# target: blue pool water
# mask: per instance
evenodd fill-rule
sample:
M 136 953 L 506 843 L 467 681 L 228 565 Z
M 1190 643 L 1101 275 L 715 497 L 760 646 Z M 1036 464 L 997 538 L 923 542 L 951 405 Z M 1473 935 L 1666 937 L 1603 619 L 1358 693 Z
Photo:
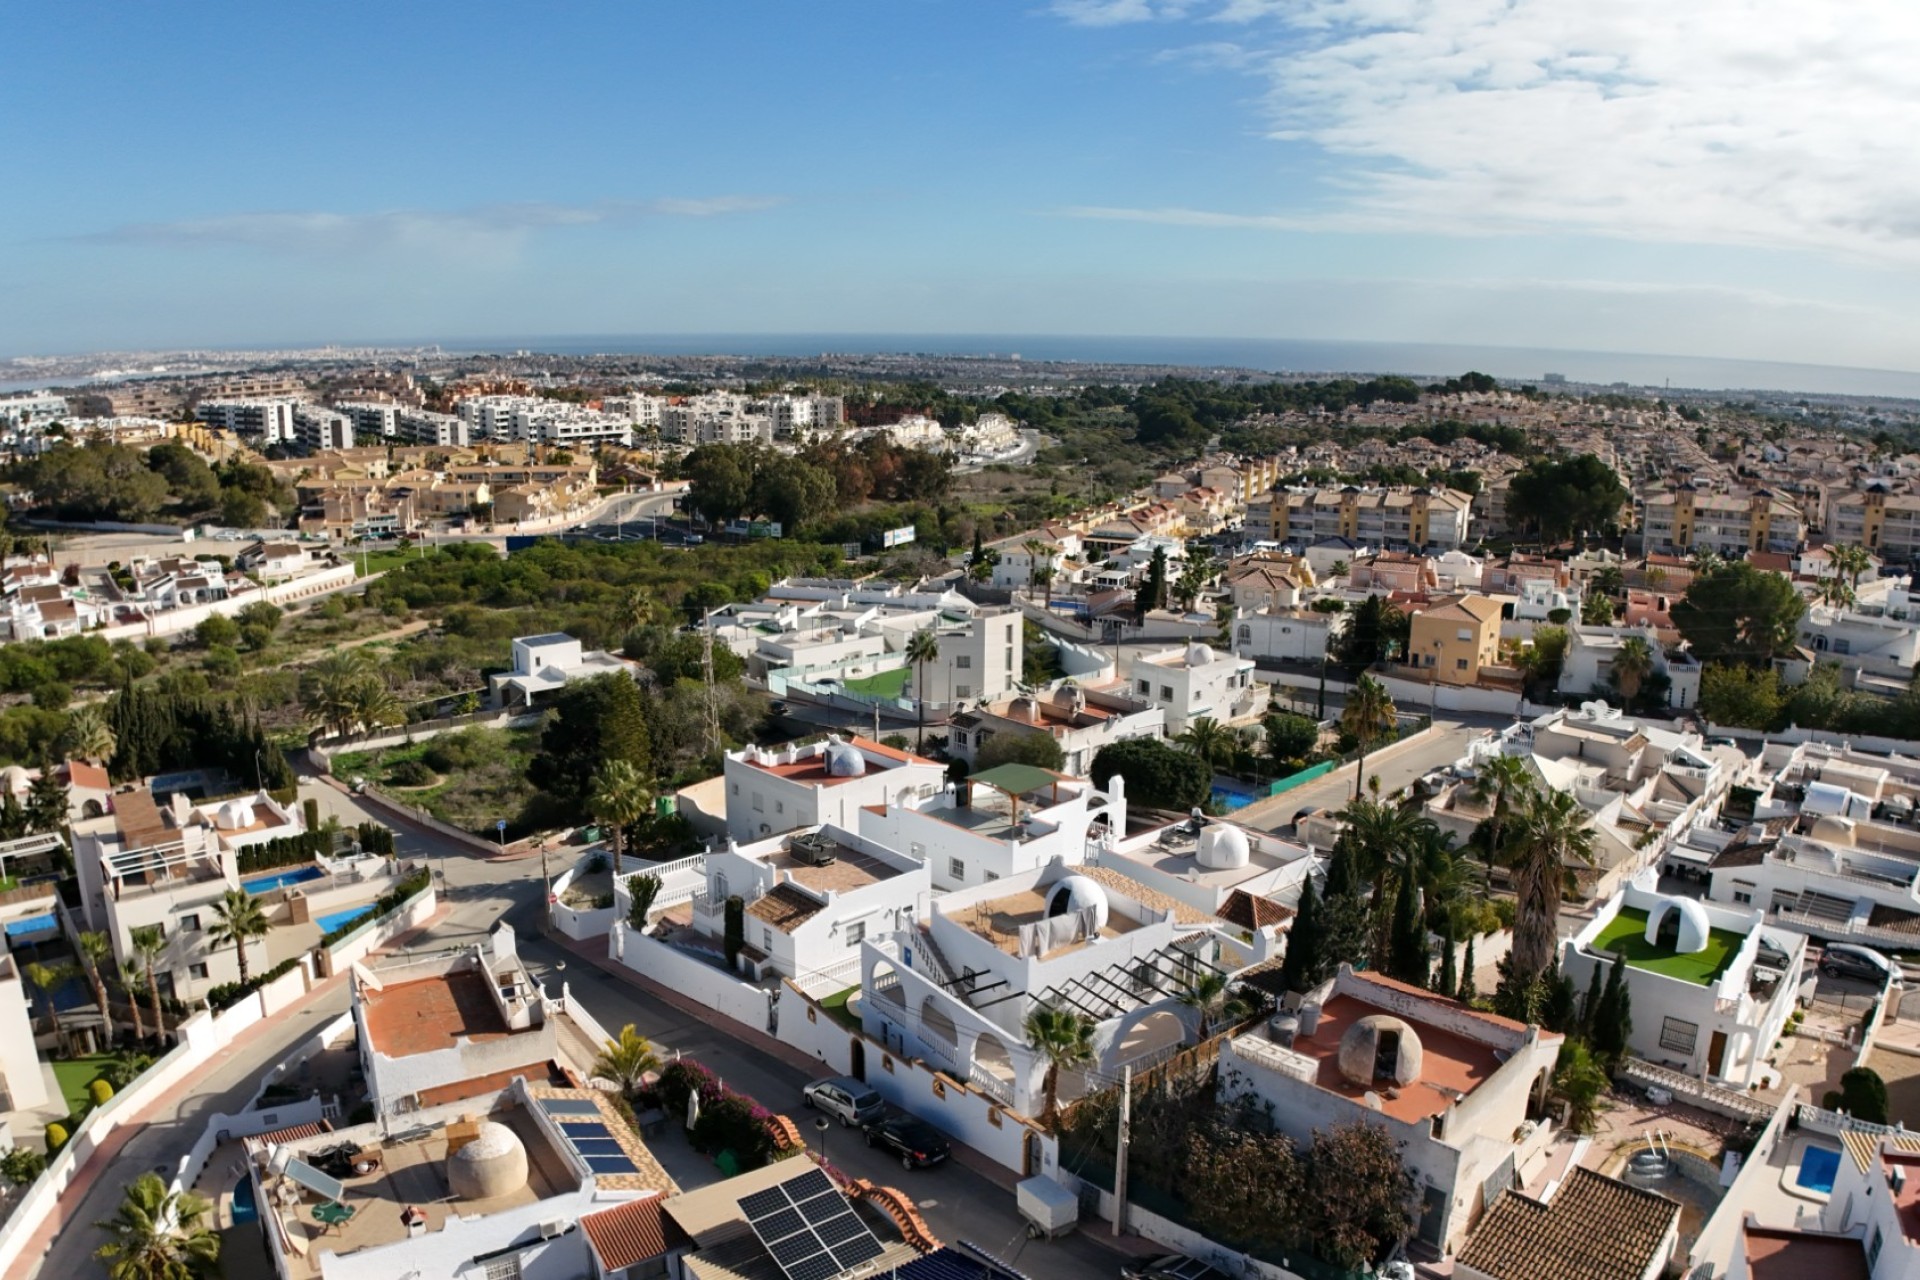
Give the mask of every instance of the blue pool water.
M 243 881 L 241 886 L 250 894 L 259 895 L 292 885 L 320 878 L 324 873 L 317 866 L 306 866 L 294 870 L 279 872 Z
M 21 937 L 42 932 L 57 932 L 57 919 L 51 912 L 46 914 L 20 918 L 6 923 L 5 932 L 10 938 Z
M 1796 1175 L 1796 1183 L 1803 1188 L 1825 1194 L 1831 1194 L 1841 1157 L 1838 1151 L 1821 1146 L 1809 1145 L 1802 1151 L 1800 1163 Z
M 236 1225 L 256 1220 L 257 1214 L 252 1181 L 250 1177 L 242 1177 L 236 1184 L 233 1190 L 232 1209 L 232 1221 Z
M 371 903 L 316 917 L 316 921 L 323 934 L 330 933 L 346 924 L 371 914 L 375 908 Z

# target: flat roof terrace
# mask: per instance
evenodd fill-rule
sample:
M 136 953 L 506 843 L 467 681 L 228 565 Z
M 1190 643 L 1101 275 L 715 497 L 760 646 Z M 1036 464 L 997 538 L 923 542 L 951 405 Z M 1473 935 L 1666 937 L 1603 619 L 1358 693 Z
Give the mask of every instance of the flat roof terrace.
M 1647 942 L 1644 936 L 1648 915 L 1647 910 L 1623 906 L 1594 939 L 1591 949 L 1611 955 L 1622 954 L 1629 966 L 1704 986 L 1712 985 L 1730 966 L 1744 941 L 1743 934 L 1711 927 L 1706 947 L 1702 951 L 1690 953 L 1677 952 L 1671 948 Z
M 815 892 L 835 891 L 844 892 L 865 887 L 903 874 L 902 869 L 858 849 L 838 841 L 832 841 L 834 861 L 821 865 L 795 858 L 791 852 L 784 850 L 766 857 L 765 864 L 774 870 L 789 872 L 794 881 Z
M 1018 892 L 947 913 L 949 918 L 987 940 L 1009 955 L 1019 955 L 1021 927 L 1047 919 L 1045 889 Z M 1121 937 L 1143 926 L 1117 911 L 1110 911 L 1107 924 L 1098 931 L 1097 938 Z M 1047 951 L 1041 958 L 1066 954 L 1088 944 L 1083 940 Z
M 1501 1064 L 1494 1047 L 1347 994 L 1338 994 L 1322 1007 L 1321 1019 L 1312 1037 L 1296 1037 L 1291 1051 L 1318 1063 L 1317 1087 L 1358 1102 L 1370 1091 L 1379 1095 L 1382 1113 L 1404 1122 L 1422 1121 L 1444 1112 L 1458 1098 L 1466 1096 L 1492 1076 Z M 1340 1072 L 1338 1056 L 1340 1042 L 1347 1029 L 1363 1018 L 1381 1013 L 1405 1021 L 1418 1035 L 1423 1052 L 1420 1076 L 1414 1083 L 1398 1088 L 1355 1085 Z
M 502 1039 L 512 1034 L 489 988 L 489 979 L 477 969 L 467 969 L 375 989 L 369 986 L 360 992 L 369 1034 L 374 1049 L 387 1058 L 398 1058 L 450 1048 L 459 1037 L 472 1041 Z

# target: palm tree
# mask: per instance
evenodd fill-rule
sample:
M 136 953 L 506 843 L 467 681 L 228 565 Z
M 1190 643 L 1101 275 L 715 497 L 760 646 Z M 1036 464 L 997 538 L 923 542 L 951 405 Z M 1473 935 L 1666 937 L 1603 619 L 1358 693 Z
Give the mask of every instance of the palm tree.
M 1610 665 L 1612 678 L 1629 707 L 1633 704 L 1647 675 L 1653 671 L 1653 653 L 1647 641 L 1638 635 L 1626 639 Z
M 1237 1019 L 1247 1015 L 1250 1006 L 1229 990 L 1228 979 L 1218 972 L 1208 971 L 1187 982 L 1176 996 L 1182 1004 L 1194 1010 L 1197 1015 L 1197 1041 L 1206 1041 L 1216 1021 Z
M 121 988 L 127 999 L 132 1016 L 136 1044 L 145 1043 L 144 1027 L 138 999 L 138 989 L 147 982 L 147 972 L 137 963 L 128 962 L 120 965 L 118 975 Z
M 608 1039 L 593 1064 L 590 1076 L 615 1082 L 625 1096 L 632 1096 L 641 1088 L 646 1074 L 659 1070 L 662 1063 L 649 1040 L 638 1034 L 633 1024 L 629 1023 L 622 1027 L 618 1039 Z
M 1517 899 L 1512 957 L 1516 977 L 1529 982 L 1545 971 L 1557 946 L 1557 920 L 1563 894 L 1572 884 L 1575 864 L 1592 866 L 1596 836 L 1587 813 L 1570 791 L 1535 792 L 1530 795 L 1517 816 L 1509 858 Z
M 1348 695 L 1340 719 L 1341 726 L 1353 736 L 1359 748 L 1356 778 L 1355 797 L 1360 799 L 1365 771 L 1364 765 L 1367 752 L 1372 743 L 1385 736 L 1396 725 L 1396 711 L 1390 695 L 1384 686 L 1373 676 L 1362 674 Z
M 1051 545 L 1040 539 L 1028 539 L 1023 544 L 1023 549 L 1029 558 L 1029 591 L 1035 585 L 1044 586 L 1046 607 L 1050 609 L 1051 599 L 1051 586 L 1054 576 Z
M 73 711 L 61 739 L 67 757 L 101 763 L 111 759 L 117 747 L 116 737 L 99 704 L 89 704 Z
M 113 1028 L 108 993 L 102 968 L 113 956 L 112 941 L 104 931 L 83 931 L 78 936 L 78 951 L 84 971 L 94 991 L 96 1002 L 103 1024 L 102 1049 L 112 1044 Z
M 170 1192 L 157 1174 L 145 1172 L 129 1184 L 114 1218 L 94 1224 L 110 1238 L 96 1250 L 95 1256 L 106 1262 L 109 1280 L 208 1280 L 219 1275 L 220 1236 L 206 1225 L 210 1203 L 191 1192 Z
M 350 691 L 349 704 L 353 727 L 361 731 L 404 724 L 406 720 L 406 712 L 404 707 L 378 676 L 370 676 L 358 682 Z
M 1814 589 L 1815 598 L 1821 603 L 1836 608 L 1843 608 L 1853 603 L 1855 597 L 1852 587 L 1837 574 L 1820 578 Z
M 1872 567 L 1872 555 L 1858 543 L 1832 548 L 1831 563 L 1835 575 L 1844 574 L 1848 576 L 1849 597 L 1857 595 L 1859 577 Z
M 300 681 L 299 695 L 303 710 L 319 736 L 341 736 L 351 731 L 355 718 L 357 692 L 372 673 L 368 660 L 360 649 L 342 649 L 330 654 L 306 669 Z
M 1210 717 L 1196 717 L 1174 740 L 1211 767 L 1230 755 L 1236 742 L 1236 736 L 1231 729 Z
M 1048 1064 L 1044 1079 L 1045 1107 L 1042 1118 L 1054 1116 L 1058 1107 L 1059 1076 L 1063 1070 L 1082 1066 L 1093 1060 L 1094 1023 L 1082 1014 L 1042 1007 L 1029 1014 L 1024 1027 L 1028 1042 Z
M 1504 860 L 1506 829 L 1515 811 L 1535 789 L 1534 775 L 1525 758 L 1501 753 L 1480 764 L 1469 794 L 1476 804 L 1487 806 L 1489 813 L 1486 823 L 1485 853 L 1489 882 L 1493 865 Z
M 132 951 L 145 971 L 152 1015 L 156 1035 L 164 1037 L 166 1031 L 158 979 L 158 970 L 161 958 L 168 947 L 162 927 L 154 925 L 133 928 L 130 937 Z
M 249 980 L 249 967 L 246 952 L 247 943 L 256 938 L 265 938 L 272 926 L 256 898 L 242 889 L 231 889 L 211 908 L 216 921 L 208 930 L 208 941 L 216 947 L 231 942 L 236 948 L 240 978 L 243 984 Z
M 57 1008 L 54 1002 L 54 993 L 78 972 L 72 964 L 50 965 L 34 961 L 26 966 L 25 973 L 28 980 L 44 999 L 47 1015 L 50 1021 L 57 1023 Z
M 652 798 L 636 766 L 626 759 L 611 759 L 604 762 L 592 778 L 587 804 L 588 811 L 595 819 L 611 828 L 615 871 L 619 868 L 623 848 L 625 827 L 645 814 Z
M 1691 566 L 1696 576 L 1704 576 L 1721 567 L 1725 562 L 1717 552 L 1710 548 L 1699 548 L 1691 555 Z
M 924 628 L 917 631 L 910 637 L 904 652 L 906 660 L 915 666 L 915 681 L 914 685 L 917 721 L 916 753 L 924 748 L 925 708 L 926 701 L 925 668 L 928 662 L 937 660 L 939 656 L 939 645 L 937 636 L 931 628 Z
M 1608 564 L 1594 571 L 1589 580 L 1589 585 L 1595 592 L 1610 597 L 1618 597 L 1625 589 L 1624 573 L 1618 565 Z

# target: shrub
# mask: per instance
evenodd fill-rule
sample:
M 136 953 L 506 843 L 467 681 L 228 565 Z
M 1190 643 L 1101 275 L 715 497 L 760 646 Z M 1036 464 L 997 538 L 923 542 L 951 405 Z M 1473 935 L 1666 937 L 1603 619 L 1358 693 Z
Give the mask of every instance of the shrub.
M 1888 1091 L 1882 1078 L 1871 1068 L 1855 1067 L 1842 1074 L 1840 1106 L 1852 1117 L 1869 1123 L 1882 1125 L 1889 1124 L 1889 1102 Z
M 421 787 L 431 785 L 437 781 L 439 774 L 423 760 L 405 760 L 391 767 L 388 773 L 388 780 L 392 785 L 404 787 Z
M 216 1013 L 231 1007 L 259 988 L 276 980 L 293 969 L 299 962 L 297 956 L 284 961 L 264 973 L 251 975 L 245 983 L 235 982 L 219 984 L 209 990 L 206 997 L 208 1007 Z
M 91 1103 L 95 1107 L 104 1106 L 114 1095 L 114 1088 L 106 1079 L 96 1079 L 88 1085 L 88 1092 Z
M 647 925 L 647 915 L 661 888 L 660 876 L 651 873 L 638 873 L 628 878 L 630 901 L 629 924 L 634 928 L 644 930 Z
M 27 1186 L 39 1177 L 46 1167 L 45 1157 L 40 1153 L 25 1147 L 16 1146 L 9 1149 L 0 1159 L 0 1175 L 16 1186 Z
M 56 1154 L 66 1145 L 70 1137 L 69 1132 L 65 1126 L 57 1121 L 46 1126 L 45 1139 L 48 1155 Z

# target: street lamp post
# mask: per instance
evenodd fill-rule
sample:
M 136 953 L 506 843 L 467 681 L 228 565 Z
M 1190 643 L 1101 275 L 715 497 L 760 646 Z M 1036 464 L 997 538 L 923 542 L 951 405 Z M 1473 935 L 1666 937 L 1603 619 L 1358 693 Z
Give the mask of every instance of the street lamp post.
M 828 1119 L 824 1116 L 816 1118 L 814 1123 L 819 1136 L 820 1151 L 819 1152 L 822 1163 L 826 1162 L 827 1138 L 830 1127 Z

